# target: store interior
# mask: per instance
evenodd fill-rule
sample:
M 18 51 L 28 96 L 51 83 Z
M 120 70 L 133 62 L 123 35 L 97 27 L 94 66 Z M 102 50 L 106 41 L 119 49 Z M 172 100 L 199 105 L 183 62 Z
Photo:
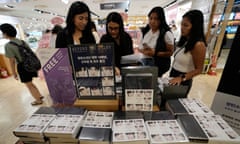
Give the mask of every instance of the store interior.
M 209 59 L 206 70 L 201 74 L 194 78 L 193 85 L 188 97 L 192 98 L 196 98 L 200 100 L 205 104 L 210 107 L 214 99 L 217 90 L 218 84 L 221 78 L 222 74 L 235 34 L 240 23 L 240 10 L 239 1 L 236 1 L 232 8 L 231 13 L 225 14 L 229 17 L 227 20 L 223 18 L 224 12 L 226 8 L 226 1 L 222 0 L 217 1 L 211 0 L 155 0 L 148 1 L 140 0 L 119 0 L 115 1 L 107 0 L 81 0 L 86 2 L 92 11 L 92 19 L 97 25 L 97 29 L 100 35 L 105 32 L 104 18 L 110 11 L 117 11 L 121 13 L 124 18 L 125 15 L 125 24 L 127 30 L 133 38 L 134 43 L 134 47 L 138 47 L 140 40 L 140 27 L 147 25 L 147 12 L 154 6 L 161 6 L 165 8 L 167 18 L 169 24 L 173 23 L 180 27 L 181 15 L 190 9 L 199 9 L 203 11 L 205 19 L 205 31 L 211 33 L 208 35 L 209 41 L 208 54 L 206 55 Z M 6 22 L 14 24 L 17 28 L 19 33 L 18 37 L 26 40 L 35 52 L 39 47 L 39 43 L 46 29 L 50 29 L 57 23 L 60 24 L 64 27 L 64 19 L 69 6 L 75 0 L 52 0 L 50 1 L 46 0 L 42 1 L 38 0 L 29 1 L 25 0 L 6 0 L 6 2 L 0 2 L 0 24 Z M 9 76 L 0 78 L 0 105 L 1 109 L 0 130 L 0 143 L 5 144 L 13 144 L 19 139 L 12 134 L 12 132 L 17 126 L 39 108 L 41 106 L 32 106 L 30 103 L 33 99 L 24 84 L 14 79 L 11 75 L 11 70 L 9 67 L 8 59 L 4 55 L 4 45 L 9 41 L 2 39 L 2 35 L 0 32 L 0 68 L 4 68 L 7 72 Z M 39 89 L 44 98 L 44 102 L 42 106 L 52 106 L 52 101 L 44 76 L 36 78 L 33 81 Z M 214 66 L 214 74 L 207 74 L 210 68 L 211 54 L 214 53 L 218 55 L 216 68 Z M 220 47 L 221 44 L 217 44 L 219 38 L 222 39 L 224 38 L 223 34 L 226 28 L 226 36 L 227 40 L 226 44 Z M 214 2 L 216 2 L 216 8 L 213 14 L 211 10 Z M 112 7 L 117 6 L 117 2 L 120 6 L 114 9 Z M 101 3 L 106 10 L 100 8 Z M 217 46 L 219 50 L 215 50 Z M 211 21 L 211 26 L 208 25 Z M 56 23 L 52 21 L 56 20 Z

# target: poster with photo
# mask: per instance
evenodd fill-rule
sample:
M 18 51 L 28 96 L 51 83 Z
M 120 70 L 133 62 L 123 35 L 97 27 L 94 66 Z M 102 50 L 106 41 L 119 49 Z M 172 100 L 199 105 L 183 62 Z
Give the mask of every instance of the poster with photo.
M 109 43 L 106 43 L 102 44 L 88 44 L 74 45 L 70 46 L 69 53 L 70 53 L 72 68 L 73 66 L 73 73 L 75 82 L 78 96 L 81 99 L 111 99 L 116 97 L 115 94 L 115 79 L 114 75 L 115 71 L 114 66 L 114 49 L 113 44 Z
M 124 88 L 125 102 L 125 107 L 126 111 L 152 111 L 153 107 L 154 89 L 152 83 L 152 79 L 153 77 L 151 73 L 142 73 L 140 74 L 126 74 L 124 83 L 125 89 Z
M 112 137 L 113 144 L 114 143 L 125 143 L 123 142 L 129 143 L 133 142 L 140 143 L 148 143 L 149 137 L 148 138 L 148 133 L 143 119 L 122 119 L 120 120 L 113 120 Z
M 157 144 L 164 143 L 185 143 L 189 142 L 189 141 L 183 130 L 179 124 L 178 124 L 177 120 L 154 120 L 152 121 L 146 121 L 146 125 L 149 135 L 151 144 L 152 142 L 152 144 L 159 143 Z

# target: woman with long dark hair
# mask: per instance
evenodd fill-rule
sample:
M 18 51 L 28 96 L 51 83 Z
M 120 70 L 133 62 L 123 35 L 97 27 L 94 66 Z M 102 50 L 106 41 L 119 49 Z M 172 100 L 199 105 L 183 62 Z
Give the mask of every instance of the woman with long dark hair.
M 174 59 L 171 71 L 170 72 L 170 77 L 174 77 L 169 81 L 170 84 L 175 85 L 185 85 L 189 86 L 189 91 L 192 85 L 192 78 L 202 73 L 204 62 L 206 50 L 206 46 L 207 46 L 204 33 L 204 20 L 203 13 L 199 10 L 190 10 L 183 15 L 183 18 L 181 24 L 181 36 L 179 41 L 177 45 L 177 48 L 174 54 Z
M 166 22 L 166 20 L 164 10 L 162 7 L 155 7 L 148 13 L 149 22 L 145 29 L 143 29 L 143 37 L 142 44 L 140 47 L 139 51 L 143 54 L 143 58 L 142 61 L 143 65 L 156 66 L 158 67 L 158 76 L 161 77 L 164 73 L 168 71 L 170 67 L 171 60 L 170 58 L 173 53 L 174 49 L 174 38 L 173 34 L 170 29 L 170 28 Z
M 91 16 L 90 11 L 87 5 L 84 3 L 80 1 L 75 1 L 77 2 L 73 2 L 68 12 L 66 20 L 66 26 L 62 32 L 58 33 L 56 40 L 56 48 L 65 48 L 69 46 L 67 45 L 74 44 L 81 44 L 92 43 L 96 43 L 93 35 L 91 29 Z
M 132 39 L 128 33 L 126 31 L 125 33 L 124 27 L 123 20 L 120 14 L 116 12 L 112 12 L 108 14 L 106 24 L 106 34 L 101 37 L 100 42 L 101 43 L 110 42 L 114 43 L 114 54 L 115 58 L 116 74 L 120 74 L 120 69 L 121 65 L 120 63 L 121 57 L 126 55 L 133 54 L 133 44 Z

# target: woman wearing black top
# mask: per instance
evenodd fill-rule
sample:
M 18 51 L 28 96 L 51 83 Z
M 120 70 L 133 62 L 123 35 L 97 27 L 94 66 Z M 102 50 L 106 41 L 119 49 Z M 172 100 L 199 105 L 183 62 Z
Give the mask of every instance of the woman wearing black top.
M 120 72 L 119 68 L 121 68 L 120 59 L 121 61 L 121 56 L 132 54 L 133 54 L 133 44 L 132 40 L 130 36 L 127 32 L 125 32 L 122 18 L 120 14 L 116 12 L 112 12 L 107 16 L 106 29 L 106 34 L 101 37 L 100 42 L 101 43 L 111 42 L 114 43 L 114 55 L 115 59 L 116 73 L 117 75 L 121 73 Z
M 76 44 L 81 44 L 92 43 L 96 43 L 93 34 L 92 36 L 91 25 L 91 18 L 90 11 L 87 5 L 84 3 L 80 1 L 77 1 L 73 3 L 72 4 L 68 12 L 68 14 L 66 20 L 66 26 L 62 32 L 58 33 L 56 40 L 56 48 L 66 48 L 69 46 L 67 45 Z

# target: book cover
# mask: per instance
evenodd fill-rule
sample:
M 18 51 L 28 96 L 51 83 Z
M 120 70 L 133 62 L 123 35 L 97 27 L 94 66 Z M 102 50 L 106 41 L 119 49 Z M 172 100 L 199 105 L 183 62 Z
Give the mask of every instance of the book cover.
M 62 104 L 71 105 L 74 103 L 77 97 L 76 93 L 76 89 L 73 82 L 73 79 L 71 66 L 69 61 L 68 50 L 67 48 L 61 48 L 56 51 L 53 55 L 46 63 L 42 68 L 44 73 L 45 78 L 48 88 L 51 97 L 54 105 Z
M 157 100 L 157 71 L 158 71 L 157 67 L 145 66 L 129 66 L 127 67 L 122 67 L 121 71 L 122 77 L 122 91 L 123 97 L 122 102 L 125 107 L 125 108 L 128 112 L 129 110 L 134 111 L 138 110 L 139 111 L 150 111 L 153 109 L 153 105 L 155 105 Z M 138 100 L 133 100 L 136 99 Z
M 167 111 L 150 111 L 146 112 L 143 112 L 144 119 L 145 121 L 152 120 L 171 120 L 175 119 L 175 117 L 171 112 Z
M 148 144 L 149 137 L 148 136 L 147 130 L 143 119 L 127 119 L 123 120 L 113 120 L 112 137 L 112 143 L 115 144 L 122 143 L 131 144 L 135 143 L 144 144 Z
M 83 121 L 83 115 L 62 114 L 58 114 L 54 119 L 46 128 L 44 131 L 44 135 L 47 137 L 51 138 L 52 137 L 62 137 L 75 139 L 77 136 L 80 130 L 81 125 Z
M 208 137 L 203 130 L 199 124 L 196 120 L 193 115 L 179 115 L 178 114 L 177 119 L 179 123 L 183 129 L 188 138 L 191 142 L 199 142 L 208 143 Z
M 142 73 L 140 74 L 126 74 L 124 79 L 124 83 L 125 87 L 124 86 L 125 102 L 125 110 L 128 111 L 152 111 L 153 107 L 154 89 L 152 83 L 153 77 L 151 73 Z
M 170 143 L 174 144 L 179 143 L 185 143 L 187 144 L 189 142 L 188 138 L 185 134 L 183 130 L 177 121 L 178 120 L 150 120 L 145 122 L 149 135 L 151 144 L 163 144 Z
M 166 110 L 170 111 L 172 114 L 176 116 L 176 115 L 187 114 L 188 114 L 188 112 L 178 99 L 170 99 L 172 100 L 167 100 L 166 105 Z
M 51 107 L 43 106 L 39 108 L 33 113 L 36 114 L 50 114 L 54 115 L 57 114 L 58 110 L 59 109 L 55 107 Z
M 74 77 L 75 80 L 78 97 L 81 99 L 103 99 L 116 98 L 115 93 L 116 95 L 115 84 L 114 53 L 114 49 L 113 44 L 109 43 L 104 43 L 106 44 L 88 44 L 74 45 L 70 46 L 69 52 L 70 54 Z
M 240 137 L 231 127 L 228 123 L 224 121 L 220 115 L 216 115 L 212 114 L 213 115 L 201 114 L 197 114 L 199 115 L 194 115 L 194 117 L 205 133 L 208 137 L 209 139 L 209 143 L 213 144 L 213 143 L 217 144 L 218 143 L 222 143 L 229 144 L 227 143 L 235 144 L 240 143 Z
M 138 111 L 116 111 L 115 113 L 114 111 L 114 115 L 113 119 L 116 120 L 120 120 L 123 119 L 121 120 L 130 119 L 143 119 L 144 116 L 142 112 Z
M 49 114 L 32 114 L 31 116 L 22 123 L 14 130 L 13 131 L 14 135 L 18 137 L 27 137 L 40 138 L 44 138 L 43 132 L 45 129 L 51 122 L 55 117 L 55 115 Z
M 179 101 L 185 108 L 189 114 L 214 114 L 209 107 L 202 102 L 198 99 L 194 98 L 182 98 L 178 99 Z
M 111 130 L 112 126 L 112 122 L 114 114 L 113 112 L 109 112 L 93 111 L 88 111 L 86 116 L 84 120 L 83 127 L 87 127 L 100 128 L 110 128 Z
M 62 114 L 77 115 L 83 115 L 84 116 L 86 114 L 87 110 L 86 108 L 80 107 L 68 106 L 70 107 L 64 106 L 66 107 L 59 107 L 57 113 L 58 114 Z
M 111 129 L 109 128 L 101 128 L 87 127 L 83 127 L 81 130 L 81 132 L 78 138 L 81 144 L 110 144 L 111 138 Z
M 113 118 L 114 114 L 113 112 L 109 112 L 93 111 L 88 111 L 85 118 L 80 134 L 78 138 L 81 144 L 89 144 L 87 143 L 96 144 L 110 144 L 111 133 L 112 123 Z

